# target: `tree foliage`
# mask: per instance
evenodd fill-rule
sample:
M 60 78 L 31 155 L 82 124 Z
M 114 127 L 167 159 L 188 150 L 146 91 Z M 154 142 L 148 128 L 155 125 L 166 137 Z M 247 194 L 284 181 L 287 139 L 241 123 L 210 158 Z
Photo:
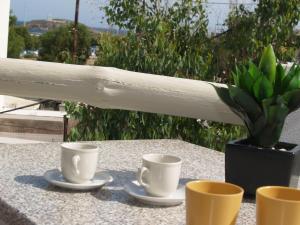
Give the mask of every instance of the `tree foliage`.
M 104 40 L 100 42 L 101 50 L 99 60 L 99 65 L 107 65 L 129 70 L 159 74 L 197 79 L 212 79 L 207 73 L 211 58 L 207 44 L 207 25 L 208 21 L 203 7 L 200 1 L 183 0 L 180 5 L 177 1 L 170 7 L 166 7 L 153 0 L 149 1 L 130 0 L 120 1 L 115 0 L 109 2 L 109 4 L 105 9 L 109 23 L 128 30 L 126 37 L 120 39 L 116 38 L 114 42 L 115 46 L 111 49 L 106 49 L 109 40 L 105 40 L 106 36 L 101 36 Z M 116 52 L 109 54 L 111 50 Z
M 38 50 L 40 46 L 40 44 L 39 37 L 31 35 L 30 34 L 27 27 L 21 26 L 17 26 L 15 29 L 16 33 L 23 38 L 24 42 L 24 48 L 27 50 Z
M 40 45 L 39 38 L 39 37 L 34 36 L 30 35 L 30 34 L 27 27 L 21 26 L 17 26 L 17 17 L 13 15 L 10 15 L 9 26 L 9 34 L 8 53 L 8 57 L 13 58 L 18 58 L 20 57 L 20 53 L 24 50 L 38 50 Z
M 300 15 L 300 1 L 298 0 L 285 1 L 279 0 L 261 0 L 259 1 L 254 1 L 257 5 L 254 11 L 247 9 L 243 4 L 231 11 L 225 23 L 228 27 L 229 31 L 214 44 L 214 60 L 215 67 L 211 66 L 213 73 L 227 77 L 235 66 L 236 62 L 245 63 L 250 58 L 257 62 L 264 47 L 271 43 L 278 58 L 281 62 L 292 61 L 295 56 L 295 51 L 299 44 L 296 40 L 296 36 L 294 30 L 295 26 L 299 23 Z
M 7 54 L 9 58 L 18 58 L 20 57 L 20 53 L 24 50 L 25 46 L 24 38 L 19 34 L 18 34 L 16 25 L 17 19 L 17 17 L 12 15 L 10 15 L 9 22 L 9 35 L 8 48 L 8 52 Z
M 41 36 L 40 60 L 44 61 L 59 62 L 71 63 L 72 59 L 71 57 L 73 49 L 73 34 L 72 30 L 73 28 L 73 24 L 67 24 L 69 25 L 59 27 L 46 33 Z M 79 24 L 78 29 L 78 55 L 79 63 L 84 63 L 89 54 L 89 50 L 91 43 L 91 32 L 84 24 Z

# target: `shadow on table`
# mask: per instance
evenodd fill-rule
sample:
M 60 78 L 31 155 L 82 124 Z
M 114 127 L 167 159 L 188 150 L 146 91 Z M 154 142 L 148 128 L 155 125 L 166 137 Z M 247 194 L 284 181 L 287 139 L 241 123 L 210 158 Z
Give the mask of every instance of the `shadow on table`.
M 113 201 L 132 206 L 147 208 L 156 208 L 169 207 L 167 206 L 154 206 L 142 203 L 127 194 L 123 188 L 127 183 L 136 180 L 136 172 L 134 171 L 130 171 L 124 170 L 120 171 L 112 170 L 106 170 L 114 179 L 113 183 L 108 184 L 104 187 L 103 188 L 96 191 L 92 191 L 91 194 L 94 197 L 102 201 Z M 185 178 L 181 178 L 180 181 L 180 185 L 184 185 L 188 182 L 194 180 L 194 179 Z
M 255 204 L 256 200 L 255 201 L 255 196 L 252 195 L 250 196 L 245 195 L 243 198 L 243 203 L 251 203 Z
M 36 188 L 47 189 L 49 185 L 49 183 L 42 177 L 44 176 L 27 175 L 20 175 L 22 176 L 17 176 L 15 177 L 15 181 L 21 184 L 31 185 L 31 186 Z
M 102 201 L 116 201 L 121 203 L 139 206 L 145 207 L 145 204 L 139 202 L 135 199 L 129 196 L 123 189 L 124 185 L 135 180 L 136 180 L 136 172 L 134 171 L 120 170 L 122 171 L 112 170 L 105 170 L 113 177 L 114 181 L 106 185 L 102 188 L 93 190 L 72 190 L 66 189 L 49 184 L 44 178 L 43 176 L 31 175 L 24 175 L 16 176 L 14 180 L 20 184 L 29 185 L 35 188 L 38 188 L 43 190 L 48 191 L 63 193 L 76 193 L 91 192 L 91 195 Z M 180 186 L 185 184 L 193 179 L 186 178 L 182 178 L 180 181 Z M 155 206 L 148 206 L 152 208 Z
M 54 186 L 55 185 L 52 185 L 45 180 L 43 176 L 29 175 L 23 175 L 19 176 L 16 176 L 14 180 L 19 183 L 21 184 L 30 185 L 35 188 L 43 189 L 43 190 L 56 192 L 63 193 L 79 193 L 86 192 L 88 191 L 74 190 L 66 189 Z

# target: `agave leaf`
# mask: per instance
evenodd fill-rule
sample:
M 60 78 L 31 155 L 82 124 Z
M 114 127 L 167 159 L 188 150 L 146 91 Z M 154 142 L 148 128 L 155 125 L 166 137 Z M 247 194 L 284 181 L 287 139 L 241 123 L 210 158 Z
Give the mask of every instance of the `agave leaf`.
M 248 92 L 251 96 L 252 92 L 252 88 L 254 84 L 255 81 L 250 74 L 246 71 L 246 73 L 244 73 L 244 74 L 240 76 L 239 83 L 239 87 L 244 90 Z
M 278 143 L 282 130 L 284 123 L 284 121 L 281 121 L 274 124 L 267 123 L 262 130 L 262 132 L 258 134 L 251 139 L 253 143 L 259 146 L 270 148 L 274 146 Z
M 248 71 L 249 73 L 255 82 L 259 77 L 260 77 L 261 73 L 258 67 L 251 61 L 249 61 L 249 67 Z
M 291 75 L 287 75 L 287 77 L 286 75 L 282 81 L 281 87 L 281 91 L 279 92 L 284 93 L 287 91 L 288 91 L 289 84 L 291 80 L 293 77 Z
M 273 48 L 271 44 L 269 44 L 264 50 L 259 64 L 259 68 L 272 84 L 275 82 L 276 70 L 276 59 L 275 54 Z
M 242 73 L 241 72 L 237 65 L 235 65 L 235 68 L 234 73 L 232 70 L 231 75 L 232 75 L 234 80 L 234 84 L 237 86 L 240 86 L 240 77 Z
M 231 76 L 233 77 L 234 83 L 236 86 L 239 86 L 239 78 L 237 74 L 233 72 L 231 72 Z
M 249 118 L 247 114 L 243 108 L 239 105 L 234 102 L 236 101 L 233 101 L 229 93 L 229 86 L 228 88 L 222 87 L 217 86 L 212 84 L 221 100 L 229 106 L 231 110 L 243 120 L 248 129 L 249 130 L 253 130 L 253 123 Z
M 242 74 L 242 75 L 247 73 L 248 70 L 246 66 L 244 65 L 242 65 L 241 68 L 242 72 L 241 70 Z
M 283 125 L 289 110 L 285 105 L 285 101 L 282 96 L 278 96 L 267 99 L 265 99 L 262 101 L 264 116 L 258 119 L 254 128 L 257 132 L 251 137 L 252 142 L 258 146 L 269 147 L 273 147 L 278 141 L 280 137 Z
M 264 76 L 263 76 L 259 78 L 258 78 L 254 84 L 253 87 L 253 91 L 254 95 L 258 101 L 259 102 L 260 102 L 264 99 L 269 98 L 273 95 L 273 87 L 271 82 Z
M 281 89 L 281 93 L 283 93 L 287 91 L 289 84 L 291 80 L 296 72 L 296 68 L 297 68 L 296 64 L 293 64 L 293 65 L 287 74 L 282 81 Z
M 294 90 L 300 88 L 300 70 L 298 69 L 296 69 L 294 73 L 290 76 L 292 77 L 287 88 L 287 90 Z
M 247 115 L 252 123 L 257 120 L 262 113 L 262 111 L 260 107 L 254 99 L 253 97 L 243 90 L 238 87 L 233 86 L 229 86 L 229 94 L 232 100 L 239 106 L 238 110 L 242 110 L 243 113 Z
M 276 96 L 276 97 L 265 99 L 262 102 L 263 110 L 267 119 L 268 124 L 269 123 L 273 123 L 275 121 L 281 121 L 285 119 L 286 118 L 282 116 L 285 115 L 285 111 L 287 116 L 289 111 L 287 106 L 286 105 L 286 101 L 283 96 Z
M 280 98 L 276 98 L 276 104 L 268 99 L 263 101 L 263 108 L 266 119 L 266 124 L 261 134 L 255 137 L 256 140 L 259 145 L 265 147 L 273 147 L 278 141 L 280 137 L 285 119 L 289 112 L 289 109 L 283 104 L 284 100 Z
M 288 92 L 283 95 L 283 97 L 286 102 L 286 104 L 289 109 L 289 113 L 294 111 L 298 109 L 300 106 L 300 89 L 295 89 L 297 90 L 293 90 Z
M 238 77 L 241 75 L 241 72 L 238 66 L 236 64 L 235 69 L 236 73 Z
M 281 64 L 278 64 L 276 68 L 276 78 L 274 88 L 274 92 L 275 94 L 279 94 L 281 93 L 282 85 L 283 80 L 285 76 L 285 71 Z
M 266 118 L 264 114 L 262 114 L 254 123 L 251 131 L 249 130 L 250 133 L 252 137 L 254 137 L 258 135 L 262 132 L 263 132 L 264 127 L 265 129 L 266 123 L 267 123 Z
M 238 107 L 236 103 L 234 102 L 230 96 L 229 91 L 229 89 L 224 87 L 213 85 L 215 84 L 210 84 L 213 86 L 221 100 L 230 107 L 233 108 L 234 108 Z

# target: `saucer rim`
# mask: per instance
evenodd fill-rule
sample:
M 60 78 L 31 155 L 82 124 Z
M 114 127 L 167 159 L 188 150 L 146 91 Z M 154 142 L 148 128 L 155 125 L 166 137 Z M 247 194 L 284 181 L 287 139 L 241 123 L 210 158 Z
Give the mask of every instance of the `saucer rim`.
M 113 177 L 107 172 L 105 171 L 101 171 L 94 173 L 97 174 L 105 174 L 107 177 L 107 179 L 98 180 L 94 180 L 98 182 L 96 182 L 90 181 L 92 182 L 79 184 L 77 183 L 72 183 L 65 180 L 64 181 L 56 179 L 52 179 L 51 175 L 57 173 L 60 175 L 62 175 L 62 173 L 60 169 L 52 169 L 46 171 L 43 176 L 46 181 L 53 185 L 64 188 L 67 188 L 75 190 L 82 190 L 95 188 L 103 186 L 108 183 L 110 183 L 113 181 Z
M 132 191 L 133 188 L 131 188 L 129 187 L 134 185 L 138 188 L 142 188 L 143 187 L 139 186 L 133 182 L 137 182 L 136 180 L 132 180 L 124 185 L 124 190 L 126 193 L 140 201 L 150 204 L 155 205 L 178 205 L 182 203 L 185 199 L 185 195 L 183 192 L 183 194 L 182 198 L 173 198 L 169 196 L 164 197 L 160 197 L 148 195 L 142 195 Z M 179 185 L 175 193 L 182 190 L 184 191 L 185 187 L 184 185 Z

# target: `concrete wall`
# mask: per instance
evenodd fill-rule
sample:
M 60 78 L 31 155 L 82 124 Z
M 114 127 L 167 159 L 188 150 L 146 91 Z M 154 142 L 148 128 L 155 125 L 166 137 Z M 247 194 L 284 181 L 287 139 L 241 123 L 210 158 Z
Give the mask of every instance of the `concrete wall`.
M 10 0 L 1 0 L 0 7 L 0 58 L 6 58 L 7 56 L 8 35 L 9 18 L 10 6 Z

